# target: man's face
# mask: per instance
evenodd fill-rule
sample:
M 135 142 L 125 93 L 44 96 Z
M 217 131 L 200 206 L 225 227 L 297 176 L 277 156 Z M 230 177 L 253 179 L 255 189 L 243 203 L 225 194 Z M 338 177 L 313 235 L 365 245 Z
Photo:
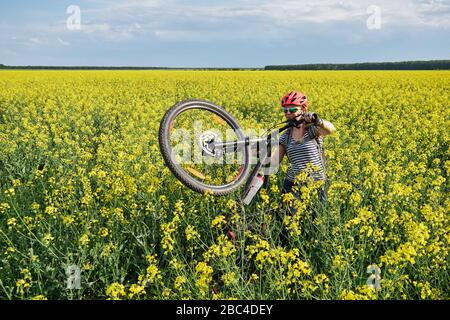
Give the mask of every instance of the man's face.
M 290 105 L 283 107 L 285 116 L 287 120 L 293 120 L 305 113 L 305 111 L 304 107 L 300 107 L 295 105 Z

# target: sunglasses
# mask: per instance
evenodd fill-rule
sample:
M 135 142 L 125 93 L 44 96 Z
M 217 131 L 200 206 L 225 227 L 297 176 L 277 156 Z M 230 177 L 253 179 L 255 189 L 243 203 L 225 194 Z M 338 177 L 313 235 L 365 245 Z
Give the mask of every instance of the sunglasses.
M 288 112 L 292 113 L 296 113 L 299 109 L 295 107 L 290 107 L 292 108 L 283 108 L 284 112 L 284 113 L 288 113 Z

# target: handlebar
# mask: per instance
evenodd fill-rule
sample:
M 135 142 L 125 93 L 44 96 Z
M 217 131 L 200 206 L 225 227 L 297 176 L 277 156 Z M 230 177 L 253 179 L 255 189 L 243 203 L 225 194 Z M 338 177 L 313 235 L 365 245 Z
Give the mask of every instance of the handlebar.
M 214 142 L 213 145 L 214 149 L 225 149 L 230 148 L 229 151 L 236 151 L 238 147 L 244 145 L 248 145 L 256 143 L 256 144 L 263 141 L 267 141 L 269 144 L 272 139 L 272 137 L 276 132 L 280 133 L 292 127 L 296 127 L 305 122 L 305 119 L 297 120 L 288 120 L 279 124 L 285 124 L 284 126 L 270 133 L 264 138 L 259 138 L 250 140 L 248 137 L 244 140 L 239 141 L 221 142 Z

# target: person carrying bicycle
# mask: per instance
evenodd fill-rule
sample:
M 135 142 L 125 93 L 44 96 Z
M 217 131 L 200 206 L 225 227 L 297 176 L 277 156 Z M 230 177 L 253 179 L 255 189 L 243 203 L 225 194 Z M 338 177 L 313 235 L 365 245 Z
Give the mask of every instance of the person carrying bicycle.
M 279 161 L 281 162 L 286 154 L 288 158 L 290 165 L 283 183 L 282 194 L 288 193 L 292 193 L 296 199 L 300 199 L 300 191 L 294 192 L 295 180 L 298 174 L 306 170 L 311 178 L 315 181 L 320 180 L 324 180 L 324 185 L 318 189 L 319 202 L 324 205 L 327 200 L 327 188 L 325 172 L 325 160 L 323 150 L 323 138 L 333 133 L 337 130 L 332 123 L 319 117 L 316 113 L 308 112 L 308 100 L 306 95 L 300 92 L 292 91 L 281 98 L 281 105 L 287 120 L 295 120 L 299 121 L 304 120 L 298 127 L 291 128 L 283 133 L 279 141 Z M 309 170 L 312 164 L 317 170 Z M 290 208 L 292 213 L 295 213 L 295 208 Z

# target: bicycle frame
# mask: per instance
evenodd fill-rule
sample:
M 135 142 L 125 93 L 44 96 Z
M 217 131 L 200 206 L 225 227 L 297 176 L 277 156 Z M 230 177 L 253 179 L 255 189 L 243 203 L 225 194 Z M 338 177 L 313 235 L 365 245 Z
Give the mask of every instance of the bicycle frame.
M 267 152 L 262 159 L 260 158 L 251 172 L 245 184 L 244 190 L 241 194 L 241 200 L 246 194 L 250 188 L 253 181 L 257 175 L 259 171 L 267 159 L 271 159 L 272 153 L 272 143 L 274 135 L 278 136 L 282 132 L 292 127 L 296 127 L 305 121 L 303 120 L 298 121 L 294 120 L 287 120 L 282 128 L 276 129 L 269 133 L 266 137 L 254 139 L 247 137 L 244 140 L 227 142 L 219 142 L 213 143 L 213 147 L 219 149 L 234 152 L 240 147 L 244 147 L 256 144 L 258 148 L 260 142 L 266 142 L 267 146 Z M 267 187 L 269 179 L 269 175 L 264 175 L 264 187 Z

